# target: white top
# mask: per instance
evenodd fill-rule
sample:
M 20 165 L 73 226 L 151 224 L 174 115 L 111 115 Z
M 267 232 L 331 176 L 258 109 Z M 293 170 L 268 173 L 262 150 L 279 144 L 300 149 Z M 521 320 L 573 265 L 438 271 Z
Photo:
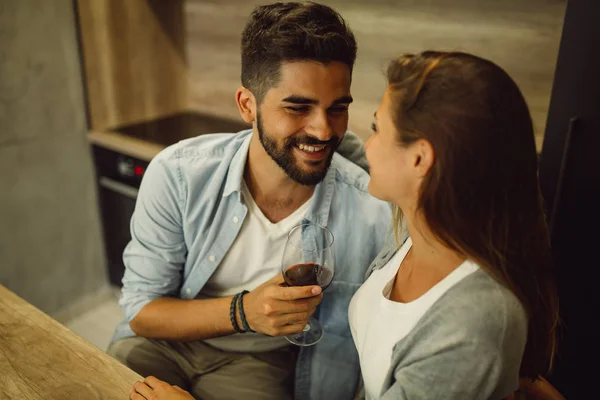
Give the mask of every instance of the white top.
M 288 234 L 294 226 L 300 224 L 307 210 L 310 201 L 306 202 L 288 217 L 276 223 L 270 222 L 255 203 L 247 187 L 244 182 L 242 189 L 243 199 L 248 208 L 248 212 L 237 237 L 222 261 L 201 291 L 198 298 L 214 298 L 231 296 L 245 290 L 251 291 L 265 282 L 282 273 L 281 264 L 285 242 Z M 270 351 L 290 344 L 284 337 L 271 337 L 256 333 L 245 333 L 204 340 L 209 344 L 222 350 L 247 352 Z
M 352 334 L 360 359 L 360 363 L 367 399 L 377 399 L 380 395 L 383 383 L 390 366 L 393 347 L 409 333 L 429 308 L 449 289 L 464 278 L 479 269 L 478 265 L 468 260 L 463 263 L 419 298 L 408 303 L 402 303 L 389 300 L 395 278 L 401 264 L 412 245 L 410 237 L 401 248 L 389 261 L 383 268 L 374 271 L 364 284 L 358 290 L 352 299 L 349 308 L 349 320 Z

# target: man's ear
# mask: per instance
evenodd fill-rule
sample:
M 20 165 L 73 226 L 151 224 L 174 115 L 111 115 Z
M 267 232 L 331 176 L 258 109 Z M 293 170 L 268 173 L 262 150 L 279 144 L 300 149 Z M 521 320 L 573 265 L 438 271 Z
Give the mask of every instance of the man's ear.
M 240 114 L 242 118 L 245 122 L 250 124 L 254 122 L 256 118 L 257 112 L 257 103 L 255 98 L 253 94 L 247 88 L 243 87 L 238 88 L 236 92 L 236 103 L 238 107 Z

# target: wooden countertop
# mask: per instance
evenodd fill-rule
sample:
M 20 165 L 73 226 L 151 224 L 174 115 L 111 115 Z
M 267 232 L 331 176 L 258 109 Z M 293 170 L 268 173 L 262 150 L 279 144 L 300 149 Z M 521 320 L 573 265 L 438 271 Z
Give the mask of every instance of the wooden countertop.
M 162 150 L 166 147 L 164 146 L 140 139 L 133 138 L 117 132 L 96 132 L 92 131 L 87 134 L 89 143 L 114 151 L 149 162 Z
M 128 399 L 129 388 L 142 377 L 104 353 L 4 287 L 0 284 L 0 399 L 63 400 Z

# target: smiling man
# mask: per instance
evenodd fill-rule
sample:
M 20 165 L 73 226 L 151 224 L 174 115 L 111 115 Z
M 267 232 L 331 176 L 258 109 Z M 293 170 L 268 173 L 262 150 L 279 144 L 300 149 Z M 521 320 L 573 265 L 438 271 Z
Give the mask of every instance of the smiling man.
M 389 206 L 368 196 L 368 174 L 339 153 L 345 154 L 359 163 L 363 161 L 360 141 L 347 132 L 352 70 L 356 55 L 356 41 L 342 18 L 331 8 L 313 3 L 279 3 L 255 8 L 242 34 L 242 86 L 235 94 L 241 117 L 254 128 L 234 134 L 206 135 L 183 141 L 161 152 L 150 164 L 142 182 L 131 226 L 132 240 L 123 254 L 126 267 L 121 300 L 125 318 L 117 329 L 109 353 L 145 377 L 151 375 L 190 391 L 198 399 L 332 399 L 353 397 L 359 378 L 358 358 L 350 333 L 347 315 L 349 301 L 364 278 L 365 270 L 382 247 L 389 231 Z M 336 274 L 331 286 L 322 294 L 319 286 L 284 287 L 280 264 L 287 236 L 293 227 L 305 222 L 317 223 L 333 232 Z M 323 324 L 324 336 L 315 346 L 299 348 L 289 343 L 283 336 L 302 331 L 312 313 Z
M 245 88 L 241 88 L 238 93 L 238 103 L 246 121 L 251 122 L 256 118 L 258 137 L 265 151 L 293 181 L 308 186 L 315 185 L 323 180 L 333 157 L 334 152 L 347 129 L 349 104 L 353 102 L 350 92 L 351 72 L 347 64 L 339 61 L 332 61 L 327 64 L 311 61 L 298 60 L 285 63 L 280 67 L 280 76 L 278 84 L 271 89 L 256 111 L 252 113 L 252 92 Z M 263 115 L 267 115 L 267 120 L 275 122 L 275 126 L 264 128 Z M 280 144 L 277 139 L 278 135 L 282 137 Z

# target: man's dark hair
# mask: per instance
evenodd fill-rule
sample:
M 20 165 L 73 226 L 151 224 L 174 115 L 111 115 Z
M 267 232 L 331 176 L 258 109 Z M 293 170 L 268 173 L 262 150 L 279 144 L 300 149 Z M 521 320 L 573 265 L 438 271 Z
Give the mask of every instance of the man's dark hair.
M 241 76 L 242 84 L 254 94 L 258 102 L 262 101 L 267 91 L 277 83 L 280 77 L 280 67 L 283 62 L 309 60 L 326 64 L 335 61 L 344 63 L 352 70 L 356 57 L 357 47 L 355 37 L 341 16 L 330 7 L 312 2 L 290 2 L 288 3 L 276 3 L 257 7 L 252 13 L 242 33 L 242 69 Z

